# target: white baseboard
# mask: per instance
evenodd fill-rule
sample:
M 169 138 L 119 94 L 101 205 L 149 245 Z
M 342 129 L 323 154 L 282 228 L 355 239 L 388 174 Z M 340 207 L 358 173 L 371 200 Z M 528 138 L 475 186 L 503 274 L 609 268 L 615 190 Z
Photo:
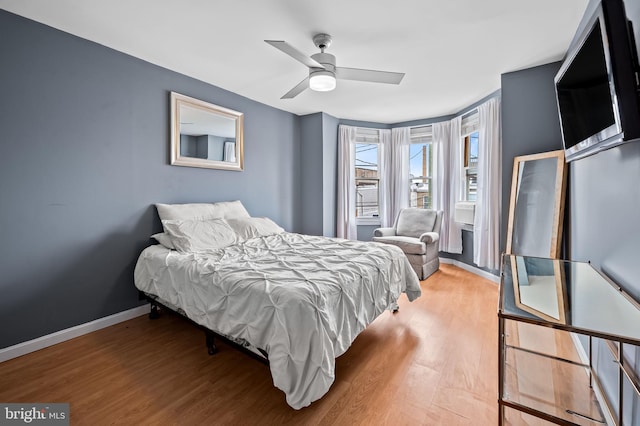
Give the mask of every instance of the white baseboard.
M 489 280 L 497 284 L 501 283 L 500 282 L 500 277 L 478 268 L 459 261 L 454 259 L 440 257 L 440 263 L 451 264 L 467 271 L 475 274 L 481 277 Z
M 68 340 L 75 338 L 130 319 L 147 314 L 150 306 L 146 304 L 141 306 L 134 308 L 92 321 L 31 340 L 14 345 L 6 348 L 0 349 L 0 362 L 6 361 L 62 342 Z

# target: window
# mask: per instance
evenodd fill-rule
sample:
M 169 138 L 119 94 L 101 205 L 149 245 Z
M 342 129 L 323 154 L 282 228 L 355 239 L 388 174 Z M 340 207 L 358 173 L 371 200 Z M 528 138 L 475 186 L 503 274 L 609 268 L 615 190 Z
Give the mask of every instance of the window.
M 432 126 L 415 127 L 410 129 L 410 134 L 411 142 L 409 150 L 409 163 L 410 207 L 416 207 L 420 208 L 431 209 L 433 205 L 433 160 L 432 137 Z
M 478 163 L 479 123 L 479 116 L 477 110 L 473 110 L 469 113 L 465 114 L 462 118 L 461 129 L 461 133 L 464 137 L 463 162 L 465 177 L 465 188 L 464 201 L 476 202 L 477 198 L 477 167 Z
M 378 219 L 379 215 L 380 183 L 380 153 L 381 155 L 379 132 L 377 129 L 365 129 L 359 128 L 356 135 L 355 156 L 356 216 L 361 223 L 363 219 Z
M 464 137 L 464 157 L 465 179 L 465 201 L 476 201 L 477 193 L 477 176 L 478 154 L 478 139 L 479 133 L 476 131 Z

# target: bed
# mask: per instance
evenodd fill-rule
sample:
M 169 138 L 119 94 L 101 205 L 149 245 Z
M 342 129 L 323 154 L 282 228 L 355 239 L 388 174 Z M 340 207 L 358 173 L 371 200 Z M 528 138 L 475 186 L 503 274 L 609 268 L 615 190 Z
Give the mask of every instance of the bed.
M 275 386 L 285 393 L 287 402 L 293 409 L 299 409 L 322 397 L 329 389 L 335 378 L 335 359 L 345 352 L 360 332 L 386 309 L 393 309 L 401 293 L 405 293 L 410 301 L 421 295 L 419 281 L 400 248 L 390 245 L 288 233 L 267 218 L 251 218 L 239 202 L 211 203 L 212 211 L 200 205 L 157 206 L 165 232 L 154 237 L 162 244 L 149 246 L 141 253 L 135 268 L 134 278 L 136 287 L 162 304 L 179 312 L 201 326 L 241 343 L 257 354 L 266 356 Z

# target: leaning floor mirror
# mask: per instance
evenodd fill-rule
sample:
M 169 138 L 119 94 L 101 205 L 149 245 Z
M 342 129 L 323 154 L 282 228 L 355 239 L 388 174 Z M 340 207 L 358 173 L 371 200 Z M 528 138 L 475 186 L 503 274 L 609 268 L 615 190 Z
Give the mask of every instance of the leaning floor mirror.
M 530 256 L 557 259 L 560 253 L 565 192 L 566 188 L 567 170 L 563 150 L 516 157 L 514 161 L 506 245 L 506 253 L 524 256 Z
M 171 91 L 171 165 L 239 171 L 243 171 L 243 114 L 239 112 L 180 94 Z

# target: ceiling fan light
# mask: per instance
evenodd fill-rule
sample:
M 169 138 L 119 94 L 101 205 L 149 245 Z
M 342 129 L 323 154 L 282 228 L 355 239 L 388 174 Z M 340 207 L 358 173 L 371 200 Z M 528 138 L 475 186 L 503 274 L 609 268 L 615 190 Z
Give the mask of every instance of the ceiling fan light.
M 336 85 L 336 79 L 334 74 L 329 71 L 323 70 L 311 73 L 309 80 L 309 86 L 311 90 L 318 91 L 330 91 L 335 89 Z

